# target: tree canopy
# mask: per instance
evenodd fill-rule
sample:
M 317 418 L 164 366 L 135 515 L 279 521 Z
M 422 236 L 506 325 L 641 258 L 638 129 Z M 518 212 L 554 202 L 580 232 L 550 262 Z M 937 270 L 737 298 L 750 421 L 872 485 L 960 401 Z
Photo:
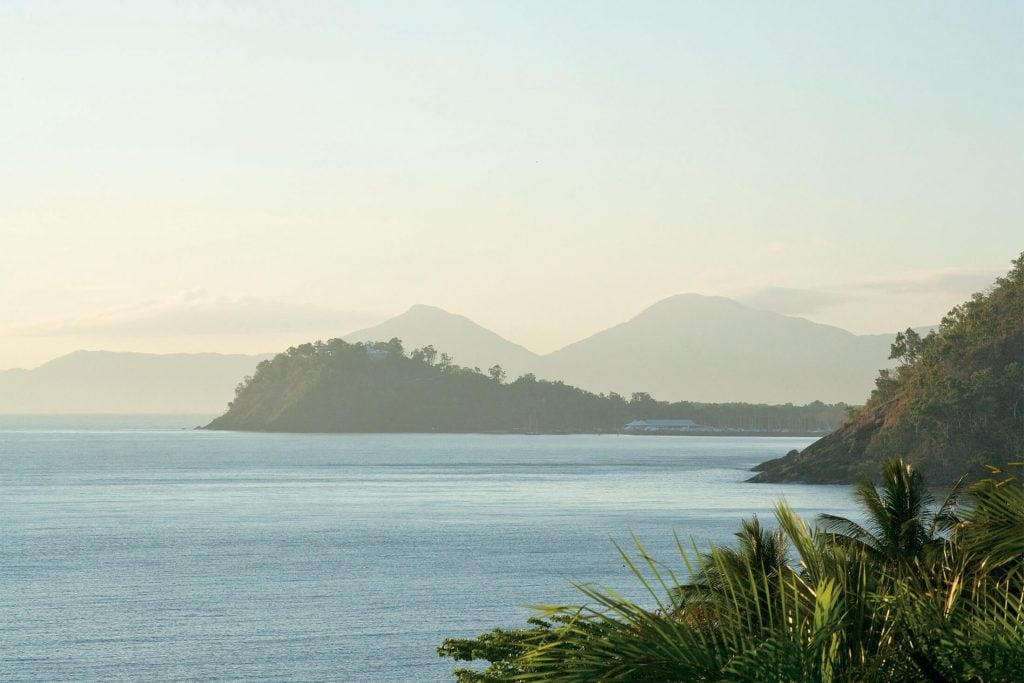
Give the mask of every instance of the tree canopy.
M 934 482 L 951 482 L 965 472 L 972 480 L 986 475 L 985 465 L 1003 466 L 1024 456 L 1024 254 L 1020 255 L 1007 275 L 996 280 L 992 287 L 951 310 L 943 319 L 940 327 L 923 338 L 911 328 L 897 335 L 890 356 L 899 363 L 895 369 L 881 371 L 872 394 L 866 404 L 832 434 L 798 454 L 760 465 L 759 481 L 851 482 L 861 475 L 878 476 L 883 459 L 898 453 Z
M 209 428 L 266 431 L 370 432 L 473 432 L 612 433 L 633 419 L 689 419 L 704 427 L 761 432 L 822 433 L 836 426 L 849 408 L 844 404 L 827 405 L 818 401 L 805 405 L 714 404 L 658 401 L 645 393 L 635 393 L 629 400 L 615 393 L 597 395 L 557 381 L 542 380 L 529 373 L 509 382 L 500 364 L 487 369 L 459 367 L 449 355 L 430 346 L 406 351 L 398 338 L 386 342 L 350 344 L 338 339 L 295 346 L 258 366 L 256 372 L 241 383 L 227 412 L 209 424 Z

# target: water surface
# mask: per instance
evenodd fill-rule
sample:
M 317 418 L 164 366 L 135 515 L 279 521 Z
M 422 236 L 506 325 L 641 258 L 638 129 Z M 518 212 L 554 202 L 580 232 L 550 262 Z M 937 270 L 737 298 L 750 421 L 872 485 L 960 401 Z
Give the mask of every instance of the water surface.
M 803 438 L 435 435 L 289 435 L 191 431 L 204 417 L 0 417 L 0 680 L 146 680 L 445 681 L 453 664 L 433 652 L 445 636 L 469 636 L 496 626 L 517 627 L 530 613 L 524 604 L 578 602 L 572 581 L 610 586 L 637 597 L 641 595 L 611 541 L 629 544 L 631 531 L 671 567 L 681 570 L 673 534 L 728 543 L 742 516 L 766 515 L 781 496 L 806 516 L 828 511 L 854 514 L 847 487 L 745 484 L 751 465 L 810 443 Z

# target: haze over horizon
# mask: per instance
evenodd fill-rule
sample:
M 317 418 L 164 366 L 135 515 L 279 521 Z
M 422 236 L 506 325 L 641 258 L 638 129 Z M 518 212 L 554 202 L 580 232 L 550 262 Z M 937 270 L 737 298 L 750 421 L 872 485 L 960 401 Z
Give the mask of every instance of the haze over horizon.
M 0 87 L 5 101 L 0 138 L 0 368 L 31 367 L 79 348 L 121 351 L 259 353 L 366 328 L 421 302 L 462 315 L 533 351 L 544 354 L 630 318 L 678 292 L 726 296 L 750 305 L 869 335 L 936 323 L 948 309 L 991 284 L 1021 251 L 1024 220 L 1024 59 L 1019 58 L 1024 9 L 1015 3 L 794 6 L 653 3 L 289 3 L 287 8 L 236 2 L 71 3 L 14 1 L 0 6 Z
M 368 322 L 340 333 L 298 338 L 288 343 L 288 347 L 315 340 L 326 340 L 332 338 L 343 338 L 348 341 L 386 341 L 392 334 L 376 333 L 393 323 L 404 322 L 410 314 L 426 311 L 428 315 L 423 319 L 427 325 L 418 329 L 413 335 L 416 339 L 409 338 L 409 333 L 395 332 L 404 341 L 407 348 L 411 349 L 418 345 L 433 344 L 440 351 L 452 351 L 443 338 L 430 331 L 432 322 L 447 319 L 464 319 L 469 326 L 476 327 L 477 322 L 459 313 L 428 304 L 417 303 L 395 316 L 381 317 L 367 314 L 364 319 Z M 189 349 L 184 350 L 156 351 L 134 348 L 115 349 L 109 348 L 75 348 L 46 359 L 32 367 L 0 368 L 0 372 L 7 370 L 33 369 L 77 353 L 111 352 L 117 354 L 198 355 L 220 354 L 228 356 L 241 354 L 252 357 L 274 355 L 285 350 L 285 345 L 278 348 L 238 352 L 229 350 Z M 806 316 L 796 316 L 785 312 L 785 297 L 781 298 L 781 304 L 774 307 L 761 304 L 761 297 L 767 295 L 758 292 L 745 299 L 689 294 L 680 294 L 667 297 L 638 311 L 636 316 L 630 316 L 594 333 L 601 334 L 639 317 L 645 313 L 670 301 L 694 297 L 710 300 L 723 299 L 737 303 L 752 310 L 775 313 L 800 320 L 811 320 Z M 499 335 L 498 339 L 520 347 L 532 355 L 542 357 L 557 353 L 595 335 L 585 335 L 570 339 L 564 344 L 549 351 L 540 352 Z M 506 358 L 473 359 L 480 363 L 507 362 Z M 881 333 L 868 333 L 860 336 L 868 337 L 893 334 L 900 330 L 891 330 Z M 472 366 L 460 353 L 456 353 L 453 361 Z M 234 322 L 243 326 L 248 322 L 244 317 Z M 931 326 L 914 326 L 920 331 Z M 139 327 L 144 329 L 148 322 L 140 322 Z M 487 344 L 482 344 L 480 349 L 487 350 Z M 490 335 L 491 330 L 480 327 Z M 846 332 L 842 327 L 830 325 Z M 435 319 L 435 313 L 441 317 Z

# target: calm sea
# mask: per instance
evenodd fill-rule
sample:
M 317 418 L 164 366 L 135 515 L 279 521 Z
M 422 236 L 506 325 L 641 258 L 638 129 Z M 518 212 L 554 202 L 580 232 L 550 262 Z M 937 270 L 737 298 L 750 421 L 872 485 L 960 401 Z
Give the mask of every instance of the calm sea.
M 140 680 L 446 681 L 453 663 L 434 654 L 443 638 L 523 624 L 530 604 L 579 602 L 572 581 L 609 586 L 636 597 L 642 596 L 612 543 L 631 544 L 631 532 L 670 567 L 682 571 L 674 536 L 727 543 L 744 515 L 766 516 L 782 495 L 801 513 L 855 513 L 848 487 L 743 484 L 751 465 L 810 443 L 810 439 L 706 437 L 420 435 L 287 435 L 192 431 L 206 416 L 153 417 L 0 417 L 0 681 Z

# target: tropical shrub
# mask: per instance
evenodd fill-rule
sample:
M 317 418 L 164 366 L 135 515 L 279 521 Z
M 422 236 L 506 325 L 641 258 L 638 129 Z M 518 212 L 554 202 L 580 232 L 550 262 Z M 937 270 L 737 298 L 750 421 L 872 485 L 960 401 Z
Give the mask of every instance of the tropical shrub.
M 605 681 L 831 681 L 1024 681 L 1024 491 L 1018 478 L 1002 473 L 969 488 L 971 504 L 956 506 L 957 488 L 936 506 L 918 473 L 901 460 L 884 463 L 881 489 L 864 482 L 856 490 L 866 513 L 865 525 L 827 515 L 811 527 L 782 503 L 776 508 L 777 529 L 767 529 L 756 519 L 742 523 L 736 545 L 701 554 L 678 543 L 685 581 L 649 556 L 636 538 L 634 552 L 619 551 L 652 601 L 645 607 L 608 590 L 579 585 L 587 605 L 545 607 L 528 630 L 491 632 L 475 639 L 449 640 L 438 650 L 444 656 L 491 663 L 483 672 L 463 669 L 456 675 L 460 683 L 503 681 L 548 681 L 570 683 Z

